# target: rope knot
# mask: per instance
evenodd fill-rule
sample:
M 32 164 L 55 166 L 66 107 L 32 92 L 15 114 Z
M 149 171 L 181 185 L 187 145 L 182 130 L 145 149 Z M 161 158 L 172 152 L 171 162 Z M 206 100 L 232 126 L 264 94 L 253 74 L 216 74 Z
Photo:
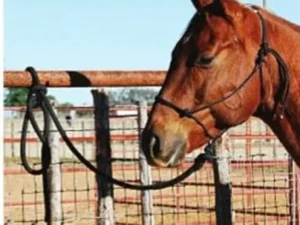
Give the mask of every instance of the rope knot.
M 47 89 L 44 85 L 38 84 L 37 84 L 33 86 L 32 85 L 31 89 L 33 93 L 38 94 L 43 93 L 45 96 L 47 93 Z
M 191 111 L 190 113 L 189 109 L 184 109 L 182 110 L 181 110 L 179 114 L 180 118 L 185 118 L 183 117 L 192 118 L 193 117 Z
M 262 43 L 261 48 L 262 51 L 265 57 L 268 53 L 269 49 L 269 44 L 267 43 Z
M 213 161 L 214 157 L 213 148 L 212 143 L 211 143 L 206 146 L 204 152 L 206 153 L 203 153 L 197 156 L 194 161 L 194 167 L 195 171 L 199 170 L 203 165 L 206 161 L 211 162 Z
M 27 67 L 26 70 L 31 75 L 32 81 L 32 85 L 30 88 L 29 97 L 28 95 L 27 104 L 31 106 L 29 107 L 36 108 L 41 107 L 44 101 L 44 99 L 47 93 L 47 88 L 43 85 L 41 83 L 36 70 L 32 67 Z
M 154 100 L 155 99 L 154 103 L 155 102 L 160 102 L 161 98 L 159 96 L 155 96 Z
M 46 96 L 47 92 L 47 88 L 44 86 L 40 84 L 35 84 L 37 85 L 32 86 L 30 90 L 31 92 L 30 96 L 32 97 L 27 100 L 29 101 L 32 108 L 37 108 L 41 107 L 44 101 L 44 97 Z
M 265 62 L 265 58 L 267 55 L 269 50 L 269 46 L 268 43 L 263 43 L 261 46 L 260 51 L 259 49 L 258 56 L 256 62 L 259 66 L 260 65 Z
M 213 143 L 214 142 L 210 143 L 206 146 L 204 150 L 205 154 L 205 157 L 207 161 L 212 162 L 215 157 L 214 154 L 214 148 Z

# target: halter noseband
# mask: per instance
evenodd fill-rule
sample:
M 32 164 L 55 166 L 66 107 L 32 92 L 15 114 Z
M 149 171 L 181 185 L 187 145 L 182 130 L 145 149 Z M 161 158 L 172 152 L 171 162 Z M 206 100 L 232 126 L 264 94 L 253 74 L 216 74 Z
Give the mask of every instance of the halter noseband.
M 255 6 L 250 6 L 255 10 L 258 15 L 262 25 L 262 42 L 259 49 L 255 63 L 255 66 L 252 72 L 234 91 L 227 95 L 209 104 L 203 106 L 195 110 L 184 109 L 179 107 L 173 103 L 167 100 L 160 96 L 156 96 L 155 103 L 159 103 L 163 105 L 167 106 L 171 108 L 179 114 L 181 118 L 185 118 L 184 117 L 193 119 L 196 123 L 202 127 L 206 135 L 211 139 L 217 139 L 210 134 L 208 130 L 202 122 L 193 115 L 196 113 L 202 111 L 206 109 L 210 109 L 214 106 L 225 101 L 233 96 L 244 87 L 253 76 L 259 71 L 262 78 L 263 74 L 262 66 L 265 61 L 265 57 L 270 53 L 274 56 L 278 64 L 279 68 L 280 79 L 282 80 L 284 85 L 280 88 L 278 94 L 280 98 L 275 105 L 274 114 L 278 108 L 281 101 L 282 103 L 280 114 L 280 118 L 283 118 L 288 96 L 289 91 L 290 87 L 290 80 L 288 67 L 280 55 L 277 51 L 269 47 L 267 39 L 267 33 L 266 22 L 265 20 L 259 11 L 259 8 Z

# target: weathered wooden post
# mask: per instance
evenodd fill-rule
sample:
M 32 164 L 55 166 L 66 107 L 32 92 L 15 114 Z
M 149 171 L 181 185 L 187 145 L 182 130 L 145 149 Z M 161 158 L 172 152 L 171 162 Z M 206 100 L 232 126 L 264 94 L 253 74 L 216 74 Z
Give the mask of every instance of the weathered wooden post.
M 212 147 L 214 152 L 215 158 L 213 161 L 214 178 L 215 186 L 216 210 L 217 225 L 232 225 L 234 221 L 233 215 L 232 202 L 231 198 L 232 196 L 231 177 L 230 172 L 230 161 L 229 152 L 226 146 L 227 136 L 223 135 L 222 137 L 218 138 Z
M 51 161 L 47 174 L 49 189 L 49 193 L 50 213 L 47 224 L 50 225 L 58 225 L 62 224 L 62 217 L 61 194 L 61 174 L 60 165 L 59 142 L 59 135 L 53 122 L 51 118 L 50 121 L 49 128 L 50 130 L 48 138 L 49 144 L 51 151 L 50 150 L 51 157 Z M 57 112 L 55 108 L 57 104 L 53 101 L 50 102 L 53 107 L 55 114 L 57 114 Z
M 96 90 L 92 90 L 93 100 L 94 98 L 95 118 L 96 146 L 96 158 L 97 168 L 108 175 L 112 176 L 111 154 L 110 137 L 109 112 L 109 101 L 107 95 L 102 91 Z M 99 225 L 112 225 L 115 223 L 114 220 L 113 184 L 109 183 L 97 176 L 96 175 L 97 186 L 98 200 L 97 211 L 97 215 L 96 215 L 99 219 L 97 223 Z
M 143 130 L 146 124 L 147 118 L 147 102 L 145 101 L 141 101 L 140 103 L 139 101 L 138 114 L 138 120 L 139 144 L 139 158 L 140 176 L 141 184 L 144 185 L 148 185 L 152 184 L 151 169 L 149 165 L 148 165 L 144 154 L 142 150 L 141 143 L 142 130 Z M 154 225 L 154 221 L 153 206 L 152 192 L 150 191 L 141 191 L 142 211 L 142 219 L 143 225 Z

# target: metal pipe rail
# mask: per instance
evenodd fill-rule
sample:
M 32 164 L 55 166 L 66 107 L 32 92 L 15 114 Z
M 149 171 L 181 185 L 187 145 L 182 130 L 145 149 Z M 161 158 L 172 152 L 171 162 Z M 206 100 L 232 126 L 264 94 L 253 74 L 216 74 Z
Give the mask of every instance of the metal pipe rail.
M 48 87 L 119 87 L 142 86 L 161 86 L 165 78 L 166 71 L 149 71 L 145 70 L 143 71 L 38 71 L 39 78 L 42 84 Z M 4 87 L 16 88 L 29 87 L 32 85 L 32 80 L 31 76 L 28 72 L 24 71 L 4 71 Z

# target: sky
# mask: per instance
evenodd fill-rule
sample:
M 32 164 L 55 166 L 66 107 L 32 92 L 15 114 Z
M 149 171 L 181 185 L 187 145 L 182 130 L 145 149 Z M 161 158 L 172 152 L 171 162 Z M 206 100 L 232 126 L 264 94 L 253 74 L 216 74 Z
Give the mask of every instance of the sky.
M 116 1 L 106 0 L 53 0 L 49 1 L 33 0 L 4 0 L 4 70 L 23 70 L 28 66 L 33 66 L 38 70 L 142 70 L 146 69 L 153 70 L 167 70 L 169 64 L 171 51 L 186 27 L 195 10 L 192 5 L 190 0 L 153 0 L 148 2 L 139 0 L 120 0 Z M 50 88 L 48 93 L 57 97 L 59 102 L 70 102 L 76 105 L 92 105 L 92 98 L 89 88 L 69 88 L 64 89 Z M 272 0 L 267 0 L 268 8 L 275 13 L 299 25 L 300 21 L 299 9 L 300 5 L 299 0 Z M 242 3 L 262 4 L 262 0 L 243 0 Z

